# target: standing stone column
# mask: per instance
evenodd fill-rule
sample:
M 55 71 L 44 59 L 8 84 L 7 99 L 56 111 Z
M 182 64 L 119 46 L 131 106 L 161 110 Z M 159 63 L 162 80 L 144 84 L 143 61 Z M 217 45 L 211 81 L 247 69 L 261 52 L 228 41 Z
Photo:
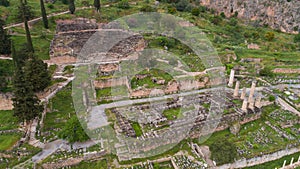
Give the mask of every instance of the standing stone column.
M 294 158 L 293 156 L 290 163 L 291 166 L 293 164 Z
M 284 162 L 282 168 L 284 168 L 286 164 L 286 160 L 284 160 Z
M 245 99 L 246 95 L 246 87 L 243 87 L 242 94 L 241 92 L 241 97 L 240 97 L 242 100 Z
M 229 81 L 228 86 L 231 87 L 233 86 L 234 76 L 235 72 L 234 69 L 231 69 Z
M 246 98 L 245 97 L 242 105 L 242 111 L 247 112 L 247 108 L 248 102 Z
M 256 83 L 257 82 L 253 81 L 251 87 L 249 97 L 249 101 L 248 99 L 249 103 L 254 102 L 254 96 L 253 98 L 254 94 L 256 85 Z
M 250 102 L 249 103 L 249 108 L 252 110 L 254 110 L 254 101 Z
M 234 97 L 238 97 L 239 93 L 239 88 L 240 82 L 238 81 L 237 80 L 234 92 Z
M 261 98 L 262 97 L 258 96 L 255 101 L 255 107 L 260 108 L 261 108 Z

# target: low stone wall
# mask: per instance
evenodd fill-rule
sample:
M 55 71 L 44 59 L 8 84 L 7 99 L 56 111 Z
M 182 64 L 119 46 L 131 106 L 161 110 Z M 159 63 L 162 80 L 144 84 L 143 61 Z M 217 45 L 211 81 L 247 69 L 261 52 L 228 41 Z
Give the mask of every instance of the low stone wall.
M 286 68 L 276 68 L 272 71 L 275 73 L 279 73 L 294 74 L 300 74 L 300 69 L 296 69 Z
M 123 77 L 119 78 L 111 79 L 95 80 L 94 83 L 94 87 L 97 89 L 99 89 L 111 87 L 121 86 L 125 85 L 125 86 L 129 87 L 128 80 L 126 77 Z
M 296 153 L 300 151 L 300 147 L 295 147 L 297 148 L 293 148 L 279 151 L 276 152 L 271 154 L 267 154 L 262 156 L 249 159 L 242 159 L 235 162 L 231 164 L 227 164 L 217 167 L 221 169 L 236 168 L 241 168 L 248 167 L 261 164 L 264 163 L 282 158 L 282 157 Z

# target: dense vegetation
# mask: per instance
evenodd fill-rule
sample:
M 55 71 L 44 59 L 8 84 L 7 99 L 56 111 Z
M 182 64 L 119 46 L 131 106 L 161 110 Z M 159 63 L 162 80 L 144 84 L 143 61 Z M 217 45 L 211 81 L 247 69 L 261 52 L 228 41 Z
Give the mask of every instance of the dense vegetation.
M 227 163 L 232 163 L 237 157 L 237 149 L 235 145 L 227 140 L 228 139 L 225 139 L 214 142 L 210 147 L 211 155 L 211 156 L 214 161 L 219 165 Z

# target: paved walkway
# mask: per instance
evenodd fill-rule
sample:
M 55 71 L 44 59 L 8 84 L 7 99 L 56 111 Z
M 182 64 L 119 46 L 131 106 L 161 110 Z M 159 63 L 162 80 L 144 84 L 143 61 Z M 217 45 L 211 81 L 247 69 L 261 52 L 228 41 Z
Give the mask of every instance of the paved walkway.
M 83 148 L 87 148 L 92 146 L 96 144 L 96 142 L 90 140 L 85 142 L 77 142 L 73 144 L 72 143 L 72 148 L 71 148 L 71 144 L 64 140 L 59 139 L 52 142 L 46 143 L 42 151 L 42 152 L 39 153 L 32 157 L 32 161 L 35 163 L 39 162 L 43 160 L 54 153 L 59 149 L 63 149 L 67 151 L 71 150 L 72 149 L 75 150 Z

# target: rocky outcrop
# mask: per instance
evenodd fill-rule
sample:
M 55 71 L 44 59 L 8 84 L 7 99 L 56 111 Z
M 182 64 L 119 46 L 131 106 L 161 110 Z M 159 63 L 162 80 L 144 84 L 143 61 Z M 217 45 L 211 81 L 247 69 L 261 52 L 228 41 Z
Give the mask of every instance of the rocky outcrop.
M 209 8 L 215 9 L 219 13 L 224 12 L 227 17 L 231 16 L 238 12 L 238 17 L 241 18 L 250 20 L 255 21 L 259 21 L 261 25 L 267 25 L 274 29 L 282 30 L 280 31 L 284 32 L 295 33 L 300 29 L 300 0 L 200 0 L 200 4 Z

